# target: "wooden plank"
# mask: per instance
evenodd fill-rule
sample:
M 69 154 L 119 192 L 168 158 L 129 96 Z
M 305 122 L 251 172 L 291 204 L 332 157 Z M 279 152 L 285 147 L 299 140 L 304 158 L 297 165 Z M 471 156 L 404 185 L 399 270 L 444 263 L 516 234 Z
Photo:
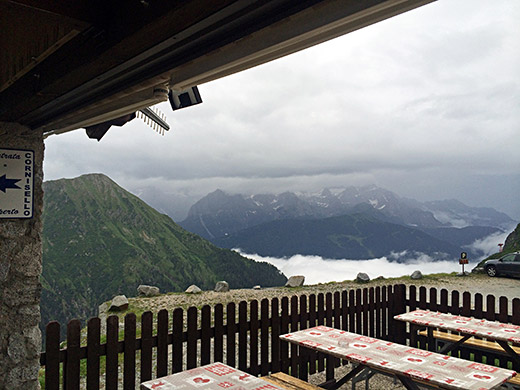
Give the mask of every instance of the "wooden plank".
M 362 320 L 363 324 L 362 329 L 362 334 L 366 336 L 368 336 L 369 328 L 369 313 L 368 292 L 368 288 L 363 288 L 362 293 Z
M 292 296 L 290 300 L 290 332 L 294 332 L 298 331 L 299 311 L 299 304 L 297 296 Z M 290 360 L 291 372 L 294 376 L 298 377 L 299 359 L 298 346 L 294 344 L 290 344 L 290 354 L 291 358 Z
M 447 289 L 443 288 L 440 292 L 440 303 L 438 309 L 440 312 L 444 313 L 448 313 L 449 310 L 448 305 L 448 293 Z
M 449 310 L 450 313 L 454 315 L 459 315 L 461 310 L 460 309 L 460 295 L 458 291 L 457 290 L 453 290 L 451 294 L 451 304 Z
M 307 382 L 289 375 L 282 372 L 278 372 L 270 375 L 262 377 L 261 379 L 265 380 L 275 385 L 283 388 L 289 390 L 322 390 L 322 388 L 311 384 Z
M 289 323 L 290 319 L 289 314 L 289 301 L 287 297 L 283 297 L 281 301 L 281 309 L 280 330 L 281 334 L 285 334 L 289 332 Z M 281 343 L 280 349 L 281 371 L 285 372 L 289 372 L 289 348 L 288 343 Z
M 259 376 L 260 370 L 258 358 L 259 354 L 259 323 L 258 300 L 252 300 L 249 305 L 250 307 L 250 334 L 249 361 L 250 373 L 255 376 Z
M 239 304 L 239 319 L 238 326 L 239 330 L 238 335 L 238 366 L 239 370 L 246 371 L 247 369 L 247 358 L 248 344 L 247 340 L 248 332 L 247 307 L 247 302 L 241 301 Z
M 417 291 L 416 286 L 410 286 L 409 289 L 409 311 L 413 311 L 417 309 L 418 302 L 417 301 Z M 409 324 L 410 330 L 410 345 L 414 347 L 414 348 L 418 348 L 419 347 L 418 342 L 418 333 L 417 335 L 418 326 L 412 323 Z
M 496 320 L 496 306 L 495 308 L 496 302 L 495 297 L 491 295 L 487 295 L 486 298 L 486 308 L 485 317 L 487 320 L 494 321 Z M 484 354 L 486 357 L 486 363 L 488 364 L 495 365 L 495 360 L 499 357 L 495 354 L 489 352 Z
M 327 292 L 325 295 L 325 324 L 330 327 L 333 327 L 333 316 L 334 312 L 333 303 L 333 297 L 331 292 Z M 326 380 L 334 379 L 334 368 L 339 364 L 339 360 L 335 358 L 331 357 L 327 357 L 325 361 L 326 363 Z
M 183 371 L 183 361 L 184 353 L 183 355 L 184 333 L 184 313 L 183 309 L 179 307 L 173 310 L 172 317 L 172 372 L 175 373 Z
M 195 307 L 189 307 L 187 311 L 187 354 L 186 358 L 187 364 L 187 369 L 197 368 L 198 364 L 197 360 L 198 356 L 198 350 L 197 346 L 198 338 L 198 309 Z
M 451 293 L 451 304 L 449 307 L 449 312 L 454 315 L 459 315 L 460 313 L 460 307 L 459 300 L 460 296 L 458 291 L 454 289 Z M 451 353 L 452 356 L 456 357 L 460 357 L 461 348 L 455 348 Z
M 80 361 L 79 354 L 80 346 L 81 324 L 79 320 L 73 319 L 68 323 L 67 330 L 67 342 L 66 357 L 64 373 L 65 374 L 64 387 L 66 390 L 70 390 L 79 388 L 80 366 Z
M 219 303 L 215 306 L 214 311 L 214 328 L 215 332 L 214 341 L 214 362 L 223 362 L 224 343 L 223 343 L 225 331 L 224 322 L 223 305 Z
M 417 290 L 416 286 L 412 285 L 413 286 L 409 286 L 409 311 L 411 311 L 416 310 L 417 306 Z
M 482 319 L 483 317 L 483 298 L 482 294 L 478 293 L 476 293 L 474 299 L 475 300 L 474 307 L 474 317 L 478 319 Z M 482 362 L 483 360 L 483 355 L 481 351 L 476 351 L 474 355 L 474 360 L 478 362 Z
M 341 329 L 346 330 L 348 330 L 348 291 L 344 289 L 341 293 Z
M 511 322 L 516 325 L 520 325 L 520 298 L 514 298 L 512 302 L 512 318 Z
M 509 321 L 508 308 L 508 300 L 506 297 L 503 296 L 499 297 L 499 309 L 498 314 L 496 318 L 499 322 L 506 323 L 510 322 Z M 500 366 L 505 368 L 508 367 L 508 362 L 510 362 L 509 356 L 506 358 L 500 358 Z
M 515 297 L 512 301 L 512 310 L 511 323 L 516 325 L 520 325 L 520 299 Z M 513 364 L 513 369 L 518 373 L 520 373 L 520 365 L 516 364 Z M 520 374 L 513 379 L 518 379 L 519 383 L 518 384 L 520 387 Z
M 271 300 L 271 366 L 271 372 L 277 372 L 281 370 L 281 366 L 280 362 L 281 358 L 281 341 L 279 338 L 281 330 L 281 324 L 279 312 L 279 301 L 276 297 Z
M 46 327 L 45 344 L 45 390 L 59 390 L 60 378 L 59 371 L 60 373 L 60 323 L 53 321 L 48 323 Z
M 325 295 L 325 325 L 331 327 L 333 327 L 333 308 L 332 295 L 329 291 Z
M 467 291 L 463 293 L 463 301 L 461 310 L 460 314 L 463 316 L 470 317 L 471 315 L 471 294 Z
M 362 293 L 361 289 L 357 288 L 355 292 L 356 302 L 356 307 L 355 305 L 356 313 L 356 328 L 355 326 L 356 331 L 355 333 L 361 334 L 362 332 L 362 312 L 363 308 L 362 297 Z
M 226 324 L 226 364 L 232 367 L 236 367 L 236 354 L 235 350 L 236 338 L 236 307 L 235 303 L 231 302 L 226 305 L 226 315 L 227 319 Z
M 380 339 L 383 337 L 382 326 L 382 311 L 381 292 L 381 288 L 382 287 L 378 286 L 375 289 L 375 337 Z
M 208 365 L 211 361 L 211 307 L 208 305 L 204 305 L 201 310 L 201 353 L 200 355 L 201 365 Z
M 315 294 L 311 294 L 309 297 L 308 310 L 309 315 L 308 316 L 308 327 L 310 328 L 316 326 L 317 320 L 317 309 L 316 311 L 317 298 Z M 314 351 L 309 351 L 308 358 L 309 356 L 309 373 L 312 374 L 316 373 L 316 369 L 317 353 Z
M 86 361 L 87 367 L 87 371 L 86 386 L 87 390 L 98 390 L 100 385 L 100 343 L 101 321 L 98 317 L 90 318 L 87 324 L 87 357 Z
M 167 342 L 168 330 L 168 311 L 165 309 L 163 309 L 158 312 L 157 321 L 157 365 L 156 372 L 158 377 L 166 376 L 168 373 L 168 346 Z
M 430 291 L 430 296 L 429 305 L 428 309 L 432 311 L 438 311 L 438 292 L 436 288 L 435 287 L 431 287 L 429 291 Z
M 388 306 L 389 304 L 388 299 L 389 301 L 388 294 L 388 288 L 387 286 L 383 286 L 381 290 L 381 303 L 382 307 L 381 312 L 381 320 L 382 334 L 382 338 L 386 340 L 389 340 L 388 322 Z
M 404 284 L 394 286 L 394 297 L 395 301 L 394 304 L 394 312 L 392 318 L 397 314 L 401 314 L 406 312 L 406 288 Z M 393 328 L 395 333 L 394 337 L 396 342 L 400 344 L 406 344 L 406 325 L 404 322 L 393 320 L 394 324 Z
M 332 326 L 337 329 L 341 329 L 341 300 L 341 296 L 339 291 L 337 291 L 333 293 L 333 316 L 334 322 L 333 320 L 334 325 Z
M 460 313 L 463 316 L 470 317 L 471 315 L 471 294 L 467 291 L 463 293 L 462 302 L 463 300 L 462 305 Z M 462 347 L 461 349 L 460 347 L 460 356 L 461 358 L 466 360 L 470 360 L 471 354 L 470 356 L 470 351 L 466 348 Z
M 152 379 L 152 341 L 153 316 L 152 312 L 148 311 L 142 314 L 141 319 L 141 345 L 140 358 L 141 362 L 140 373 L 140 380 L 143 382 Z
M 418 306 L 419 308 L 424 310 L 427 309 L 427 290 L 425 286 L 421 286 L 419 289 L 419 299 Z
M 309 348 L 299 348 L 299 368 L 298 377 L 306 382 L 308 380 L 308 376 L 309 368 L 308 369 L 309 361 Z M 300 316 L 299 329 L 308 329 L 308 319 L 307 296 L 302 294 L 299 298 L 299 310 Z
M 370 287 L 368 291 L 368 334 L 370 337 L 374 337 L 376 332 L 375 325 L 375 291 L 374 287 Z
M 473 338 L 471 338 L 464 342 L 464 346 L 468 346 L 473 348 L 493 351 L 497 353 L 506 354 L 502 347 L 496 343 L 492 341 L 485 340 Z M 433 333 L 434 338 L 451 343 L 455 343 L 464 337 L 461 335 L 434 330 Z M 515 352 L 520 354 L 520 347 L 512 346 L 512 348 Z M 426 330 L 423 330 L 418 333 L 423 336 L 426 336 L 427 332 Z
M 392 286 L 388 286 L 388 301 L 387 318 L 388 336 L 388 340 L 390 341 L 394 341 L 395 332 L 394 327 L 396 322 L 393 318 L 393 314 L 395 310 L 394 308 L 395 304 L 395 298 L 394 287 Z
M 325 305 L 324 294 L 320 292 L 317 296 L 317 325 L 324 325 L 325 310 Z M 325 370 L 325 358 L 322 353 L 317 353 L 317 368 L 318 372 L 321 372 Z
M 269 300 L 265 298 L 261 300 L 260 307 L 260 374 L 264 376 L 269 373 L 269 331 L 270 327 L 269 320 Z
M 134 390 L 136 385 L 136 317 L 134 313 L 130 313 L 125 316 L 124 323 L 124 358 L 123 365 L 124 369 L 123 374 L 123 386 L 124 390 Z
M 354 290 L 350 290 L 348 296 L 348 320 L 349 318 L 348 330 L 351 332 L 355 332 L 355 295 Z
M 116 315 L 112 315 L 107 318 L 107 332 L 106 353 L 105 384 L 107 390 L 117 390 L 118 386 L 118 348 L 119 326 L 119 320 Z

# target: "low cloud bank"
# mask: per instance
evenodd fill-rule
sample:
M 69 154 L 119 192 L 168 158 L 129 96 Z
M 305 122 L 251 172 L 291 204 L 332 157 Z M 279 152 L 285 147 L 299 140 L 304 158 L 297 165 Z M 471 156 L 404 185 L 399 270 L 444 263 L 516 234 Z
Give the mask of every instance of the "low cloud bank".
M 305 275 L 305 284 L 325 283 L 335 281 L 354 280 L 359 272 L 363 272 L 369 275 L 371 279 L 381 276 L 388 277 L 397 277 L 410 274 L 416 270 L 420 270 L 423 274 L 461 272 L 461 266 L 457 260 L 449 261 L 435 261 L 429 256 L 421 254 L 411 261 L 408 255 L 407 262 L 396 262 L 400 255 L 394 252 L 389 258 L 385 257 L 367 260 L 339 259 L 325 259 L 319 256 L 308 256 L 296 255 L 289 258 L 282 258 L 266 257 L 255 254 L 247 254 L 237 250 L 243 256 L 259 261 L 264 261 L 274 265 L 288 277 L 295 275 Z M 465 271 L 471 270 L 478 262 L 465 265 Z

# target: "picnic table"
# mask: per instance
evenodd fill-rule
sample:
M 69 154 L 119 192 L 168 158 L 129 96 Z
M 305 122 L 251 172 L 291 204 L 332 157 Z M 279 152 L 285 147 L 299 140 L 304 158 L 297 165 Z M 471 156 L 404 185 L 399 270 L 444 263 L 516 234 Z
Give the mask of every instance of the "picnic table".
M 183 390 L 198 389 L 196 390 L 219 389 L 225 389 L 230 388 L 234 390 L 266 390 L 270 389 L 287 390 L 283 387 L 281 387 L 257 377 L 246 373 L 223 363 L 217 362 L 200 367 L 191 369 L 167 376 L 144 382 L 140 387 L 141 390 L 171 390 L 176 389 Z
M 465 360 L 437 353 L 414 348 L 325 326 L 318 326 L 311 328 L 282 335 L 280 339 L 345 360 L 352 362 L 356 366 L 344 377 L 337 381 L 333 388 L 337 388 L 367 369 L 393 375 L 399 379 L 407 389 L 418 389 L 417 384 L 427 385 L 447 389 L 456 389 L 479 390 L 496 388 L 515 375 L 514 371 Z
M 458 337 L 455 342 L 447 343 L 440 351 L 440 353 L 448 353 L 473 337 L 477 337 L 484 338 L 490 342 L 498 344 L 503 350 L 514 362 L 516 367 L 520 367 L 520 358 L 517 348 L 512 347 L 512 345 L 520 345 L 520 326 L 481 319 L 437 312 L 426 310 L 416 310 L 395 316 L 394 319 L 411 323 L 416 325 L 428 327 L 428 337 L 433 338 L 433 329 L 439 329 L 445 331 L 460 333 L 463 337 Z M 480 343 L 481 346 L 486 346 L 486 343 Z M 493 348 L 489 344 L 486 348 Z

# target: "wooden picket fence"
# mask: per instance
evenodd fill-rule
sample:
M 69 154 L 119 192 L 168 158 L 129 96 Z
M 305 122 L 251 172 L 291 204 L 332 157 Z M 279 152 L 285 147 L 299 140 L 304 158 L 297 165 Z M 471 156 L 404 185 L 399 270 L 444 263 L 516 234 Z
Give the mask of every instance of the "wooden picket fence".
M 481 294 L 464 294 L 454 291 L 410 287 L 394 285 L 328 293 L 276 298 L 269 300 L 222 304 L 185 310 L 177 308 L 171 312 L 164 310 L 158 312 L 155 319 L 151 312 L 144 313 L 138 323 L 135 314 L 127 314 L 121 327 L 118 316 L 109 316 L 106 321 L 106 332 L 102 332 L 101 319 L 93 318 L 87 322 L 86 336 L 78 320 L 71 320 L 67 326 L 66 347 L 61 348 L 60 323 L 52 322 L 47 325 L 45 337 L 46 347 L 40 359 L 45 371 L 45 390 L 74 389 L 100 390 L 137 389 L 141 382 L 213 362 L 220 361 L 254 375 L 266 375 L 271 372 L 284 371 L 307 381 L 309 374 L 325 371 L 327 380 L 334 380 L 334 370 L 341 362 L 280 341 L 278 335 L 318 325 L 325 325 L 403 344 L 408 343 L 426 349 L 432 349 L 425 338 L 417 337 L 405 323 L 393 320 L 395 315 L 419 308 L 494 320 L 509 323 L 520 324 L 520 299 L 499 298 L 499 311 L 495 309 L 496 297 L 486 296 L 485 305 Z M 461 357 L 496 363 L 505 367 L 510 363 L 506 357 L 460 348 Z

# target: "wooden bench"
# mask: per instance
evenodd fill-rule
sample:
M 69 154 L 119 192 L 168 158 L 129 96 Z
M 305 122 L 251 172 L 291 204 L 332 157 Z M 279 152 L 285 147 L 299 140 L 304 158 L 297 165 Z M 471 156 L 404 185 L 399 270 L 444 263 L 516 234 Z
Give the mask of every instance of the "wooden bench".
M 487 350 L 495 353 L 508 356 L 507 355 L 503 348 L 494 341 L 490 341 L 472 338 L 470 338 L 463 343 L 463 345 L 471 348 L 483 350 Z M 433 337 L 434 339 L 450 343 L 455 343 L 462 339 L 463 336 L 456 334 L 433 330 Z M 520 387 L 520 373 L 506 382 Z M 418 335 L 428 337 L 428 330 L 423 330 L 419 332 L 418 331 Z M 520 347 L 512 346 L 511 347 L 516 353 L 520 354 Z
M 480 339 L 471 338 L 466 340 L 463 345 L 476 349 L 487 350 L 500 354 L 506 354 L 502 347 L 493 341 L 482 340 Z M 457 342 L 464 337 L 457 334 L 448 333 L 435 330 L 434 329 L 433 334 L 434 339 L 440 340 L 446 342 L 453 343 Z M 427 330 L 423 330 L 417 333 L 422 336 L 428 337 Z M 513 346 L 511 347 L 516 353 L 520 354 L 520 347 Z
M 316 385 L 313 385 L 300 379 L 291 376 L 282 372 L 276 372 L 278 373 L 273 373 L 268 376 L 261 377 L 261 379 L 265 380 L 274 384 L 275 385 L 282 387 L 288 390 L 324 390 Z

